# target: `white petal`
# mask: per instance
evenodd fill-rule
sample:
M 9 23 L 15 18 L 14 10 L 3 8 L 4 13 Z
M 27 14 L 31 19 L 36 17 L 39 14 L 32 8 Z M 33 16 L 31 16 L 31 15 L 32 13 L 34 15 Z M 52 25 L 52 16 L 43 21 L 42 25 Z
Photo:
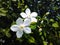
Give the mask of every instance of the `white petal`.
M 23 23 L 23 19 L 19 18 L 16 20 L 16 24 L 19 25 Z
M 36 17 L 37 15 L 37 13 L 36 12 L 32 12 L 31 15 L 32 17 Z
M 31 12 L 29 8 L 27 8 L 25 12 L 26 12 L 27 15 L 30 15 Z
M 31 22 L 37 22 L 37 19 L 35 18 L 31 18 Z
M 31 29 L 29 27 L 25 27 L 24 30 L 24 32 L 28 34 L 31 33 Z
M 23 34 L 23 31 L 17 31 L 16 34 L 17 38 L 21 38 Z
M 28 17 L 27 16 L 23 11 L 22 13 L 19 14 L 24 18 Z
M 27 26 L 29 26 L 31 22 L 31 19 L 27 18 L 24 20 L 24 25 Z
M 15 32 L 19 30 L 18 26 L 16 25 L 12 25 L 10 28 L 11 30 Z

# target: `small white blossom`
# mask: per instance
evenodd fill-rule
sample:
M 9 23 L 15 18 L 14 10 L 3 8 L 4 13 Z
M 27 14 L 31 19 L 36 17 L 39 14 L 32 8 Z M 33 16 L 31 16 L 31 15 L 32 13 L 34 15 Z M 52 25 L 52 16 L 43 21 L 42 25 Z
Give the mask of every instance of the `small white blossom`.
M 42 25 L 44 21 L 42 19 L 41 23 Z
M 39 32 L 43 31 L 42 30 L 42 28 L 39 28 Z
M 16 25 L 12 25 L 10 28 L 13 32 L 17 32 L 16 33 L 17 38 L 21 38 L 23 34 L 23 32 L 27 33 L 27 34 L 31 33 L 31 29 L 29 27 L 30 23 L 30 19 L 27 19 L 23 21 L 21 18 L 18 18 L 16 21 Z
M 36 12 L 32 12 L 32 14 L 29 8 L 28 7 L 25 11 L 25 13 L 23 12 L 19 14 L 24 18 L 27 19 L 27 18 L 31 20 L 31 22 L 37 22 L 37 19 L 34 17 L 37 17 L 37 13 Z

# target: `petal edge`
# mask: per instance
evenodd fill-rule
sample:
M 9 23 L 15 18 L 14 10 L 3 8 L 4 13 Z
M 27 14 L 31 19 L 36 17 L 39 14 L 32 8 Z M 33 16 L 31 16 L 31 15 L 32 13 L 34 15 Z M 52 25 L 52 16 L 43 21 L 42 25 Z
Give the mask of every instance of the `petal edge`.
M 24 32 L 28 34 L 31 33 L 31 29 L 29 27 L 25 27 L 24 30 Z

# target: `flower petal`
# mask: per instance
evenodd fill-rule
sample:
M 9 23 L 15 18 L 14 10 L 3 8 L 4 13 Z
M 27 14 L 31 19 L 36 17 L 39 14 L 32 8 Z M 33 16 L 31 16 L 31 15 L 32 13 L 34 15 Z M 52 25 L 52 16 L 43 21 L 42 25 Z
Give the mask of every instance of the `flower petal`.
M 12 25 L 10 28 L 11 30 L 15 32 L 19 30 L 18 26 L 16 25 Z
M 28 17 L 27 16 L 23 11 L 22 13 L 19 14 L 24 18 Z
M 24 30 L 24 32 L 28 34 L 31 33 L 31 29 L 29 27 L 25 27 Z
M 16 20 L 16 24 L 19 25 L 23 23 L 23 19 L 19 18 Z
M 32 17 L 36 17 L 37 15 L 37 13 L 36 12 L 32 12 L 31 15 Z
M 31 12 L 29 8 L 27 8 L 25 12 L 26 12 L 27 15 L 30 15 Z
M 17 38 L 21 38 L 23 34 L 23 31 L 17 31 L 16 34 Z
M 31 18 L 31 22 L 37 22 L 37 19 L 35 18 Z
M 31 19 L 27 18 L 24 20 L 24 25 L 27 26 L 29 26 L 31 22 Z

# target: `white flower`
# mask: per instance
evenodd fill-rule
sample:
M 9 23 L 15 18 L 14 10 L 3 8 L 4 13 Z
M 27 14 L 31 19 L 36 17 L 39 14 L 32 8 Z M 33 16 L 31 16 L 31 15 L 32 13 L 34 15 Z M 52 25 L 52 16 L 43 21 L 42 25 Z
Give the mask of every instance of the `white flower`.
M 42 28 L 39 28 L 39 32 L 43 31 L 42 30 Z
M 19 17 L 16 21 L 16 25 L 13 25 L 9 28 L 13 31 L 17 33 L 16 34 L 17 38 L 21 38 L 23 34 L 23 32 L 27 33 L 27 34 L 31 33 L 31 29 L 28 27 L 30 24 L 30 20 L 28 19 L 24 20 L 24 23 L 23 20 L 20 18 Z
M 34 17 L 37 17 L 37 13 L 36 12 L 32 12 L 32 14 L 29 8 L 28 7 L 25 11 L 25 14 L 24 12 L 20 13 L 21 16 L 26 19 L 28 18 L 31 19 L 31 22 L 37 22 L 37 19 Z

